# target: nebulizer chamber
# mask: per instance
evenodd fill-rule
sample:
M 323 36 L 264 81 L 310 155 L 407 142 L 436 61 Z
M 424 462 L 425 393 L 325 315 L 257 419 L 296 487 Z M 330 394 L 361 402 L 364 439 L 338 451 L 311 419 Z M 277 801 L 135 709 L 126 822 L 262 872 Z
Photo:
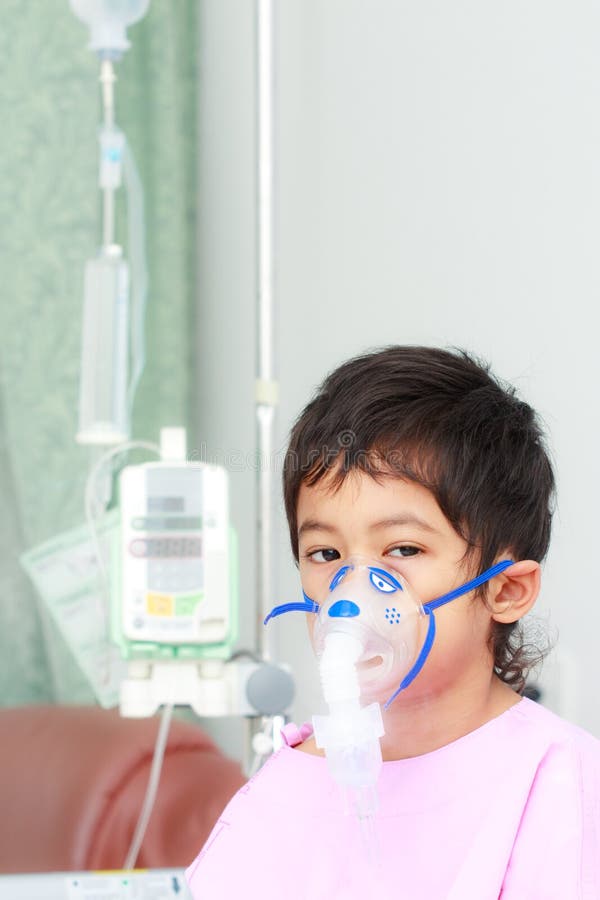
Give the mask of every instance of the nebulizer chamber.
M 380 738 L 385 734 L 380 702 L 388 698 L 409 670 L 419 652 L 425 615 L 422 605 L 399 574 L 382 568 L 380 563 L 354 556 L 333 577 L 327 591 L 322 591 L 313 632 L 313 645 L 319 661 L 319 670 L 324 699 L 329 709 L 329 715 L 312 717 L 317 746 L 324 749 L 328 765 L 334 779 L 345 792 L 349 809 L 356 813 L 368 834 L 378 805 L 377 784 L 382 765 Z
M 361 639 L 344 631 L 334 631 L 326 637 L 319 668 L 324 699 L 329 708 L 329 716 L 313 716 L 313 725 L 317 746 L 325 750 L 328 765 L 334 779 L 345 791 L 348 803 L 362 820 L 373 815 L 377 807 L 376 785 L 381 771 L 382 759 L 379 739 L 384 733 L 381 711 L 377 702 L 361 708 L 360 699 L 361 692 L 356 666 L 365 651 Z

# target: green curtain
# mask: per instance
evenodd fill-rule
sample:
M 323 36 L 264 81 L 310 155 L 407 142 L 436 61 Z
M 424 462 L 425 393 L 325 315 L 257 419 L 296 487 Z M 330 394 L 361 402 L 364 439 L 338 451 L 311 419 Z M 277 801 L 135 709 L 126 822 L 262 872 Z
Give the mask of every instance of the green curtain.
M 93 696 L 60 639 L 41 613 L 35 593 L 20 568 L 19 555 L 34 545 L 83 522 L 83 491 L 91 453 L 76 442 L 84 261 L 96 254 L 101 235 L 100 198 L 97 183 L 97 132 L 101 116 L 97 58 L 87 47 L 90 33 L 73 15 L 66 0 L 3 0 L 0 33 L 0 234 L 0 491 L 0 706 L 43 701 L 85 701 Z M 116 116 L 132 147 L 144 186 L 150 286 L 146 322 L 146 365 L 135 403 L 133 437 L 156 440 L 161 425 L 191 426 L 195 290 L 195 161 L 197 85 L 197 0 L 152 0 L 147 17 L 128 31 L 132 47 L 117 65 Z

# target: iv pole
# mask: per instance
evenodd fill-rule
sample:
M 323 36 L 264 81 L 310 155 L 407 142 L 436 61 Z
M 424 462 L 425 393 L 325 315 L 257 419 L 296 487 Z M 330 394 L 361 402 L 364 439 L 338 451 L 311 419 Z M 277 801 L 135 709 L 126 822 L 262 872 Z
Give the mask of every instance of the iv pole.
M 256 493 L 256 567 L 256 644 L 260 660 L 267 665 L 273 660 L 270 636 L 263 623 L 273 605 L 274 591 L 273 517 L 274 499 L 273 457 L 275 410 L 278 400 L 278 384 L 275 377 L 274 350 L 274 290 L 275 274 L 274 251 L 275 244 L 274 211 L 274 0 L 256 0 L 256 172 L 257 176 L 256 313 L 256 338 L 257 370 L 255 387 L 257 470 Z M 285 722 L 283 714 L 247 719 L 247 752 L 253 749 L 257 760 L 280 746 L 280 731 Z M 253 772 L 247 757 L 245 771 Z
M 272 655 L 268 629 L 264 628 L 263 621 L 272 607 L 274 598 L 273 556 L 273 512 L 274 500 L 273 455 L 275 413 L 278 387 L 274 370 L 274 247 L 275 243 L 274 224 L 274 0 L 256 0 L 257 106 L 257 368 L 256 391 L 256 433 L 258 458 L 257 473 L 257 645 L 261 659 L 268 663 Z

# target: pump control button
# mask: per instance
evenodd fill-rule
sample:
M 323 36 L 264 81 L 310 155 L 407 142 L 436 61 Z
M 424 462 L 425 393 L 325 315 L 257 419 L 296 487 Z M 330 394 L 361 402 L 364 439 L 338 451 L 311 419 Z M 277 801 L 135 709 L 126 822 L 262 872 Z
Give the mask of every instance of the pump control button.
M 150 615 L 163 616 L 172 616 L 174 611 L 174 599 L 172 595 L 155 593 L 148 593 L 146 596 L 147 611 Z
M 194 613 L 199 603 L 203 600 L 204 596 L 203 592 L 196 592 L 198 593 L 187 594 L 176 597 L 175 604 L 175 614 L 179 616 L 192 616 Z

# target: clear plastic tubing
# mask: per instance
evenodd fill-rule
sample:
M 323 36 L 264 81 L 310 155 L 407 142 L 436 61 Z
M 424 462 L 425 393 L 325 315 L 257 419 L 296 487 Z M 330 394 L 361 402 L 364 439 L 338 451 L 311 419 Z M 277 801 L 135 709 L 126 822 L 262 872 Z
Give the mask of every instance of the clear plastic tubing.
M 360 687 L 356 668 L 356 664 L 363 654 L 364 646 L 357 635 L 344 632 L 333 632 L 327 636 L 320 664 L 320 675 L 324 698 L 329 708 L 330 715 L 326 717 L 314 717 L 315 733 L 318 745 L 323 747 L 332 776 L 345 792 L 348 805 L 358 816 L 367 856 L 373 865 L 377 865 L 378 851 L 374 823 L 378 802 L 376 787 L 382 763 L 379 739 L 382 733 L 381 714 L 377 703 L 363 709 L 360 705 Z

